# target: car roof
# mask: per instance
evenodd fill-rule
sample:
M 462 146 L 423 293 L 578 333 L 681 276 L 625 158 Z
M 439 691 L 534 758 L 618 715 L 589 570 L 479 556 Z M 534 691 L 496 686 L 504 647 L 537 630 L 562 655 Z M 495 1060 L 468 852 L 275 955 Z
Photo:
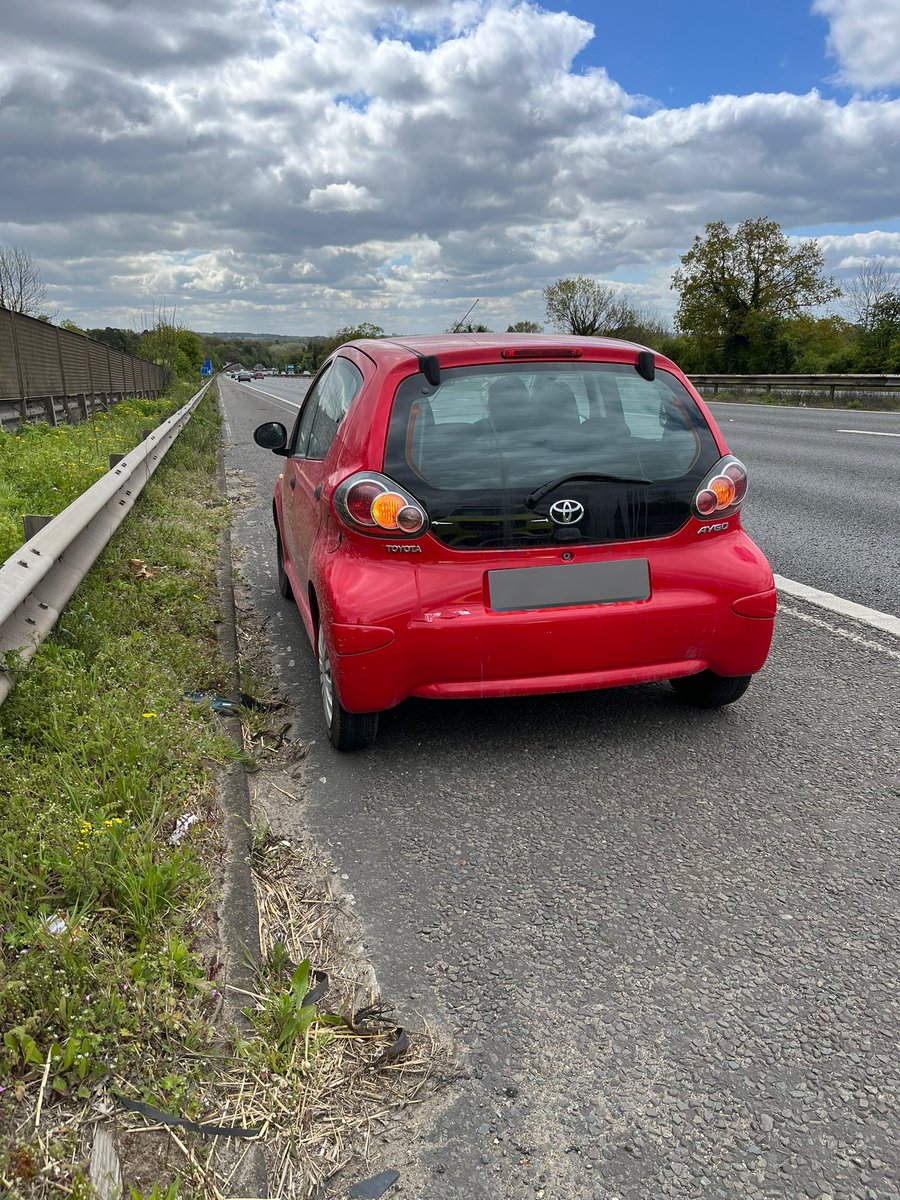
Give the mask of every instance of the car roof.
M 626 347 L 636 349 L 647 348 L 636 343 L 616 338 L 554 334 L 489 333 L 469 333 L 401 336 L 397 335 L 379 339 L 360 339 L 360 344 L 364 341 L 366 346 L 392 344 L 408 348 L 419 354 L 439 354 L 443 351 L 458 350 L 462 345 L 474 348 L 535 347 L 557 346 L 561 348 L 590 346 L 597 349 Z
M 551 334 L 489 333 L 445 333 L 433 335 L 392 336 L 378 339 L 358 339 L 344 344 L 360 351 L 377 363 L 388 368 L 409 361 L 410 356 L 436 356 L 445 367 L 497 361 L 500 351 L 510 348 L 520 349 L 570 350 L 577 347 L 583 351 L 585 361 L 633 362 L 640 351 L 649 348 L 640 344 L 614 338 Z M 664 355 L 657 354 L 657 361 L 668 362 Z M 553 359 L 552 352 L 546 358 Z

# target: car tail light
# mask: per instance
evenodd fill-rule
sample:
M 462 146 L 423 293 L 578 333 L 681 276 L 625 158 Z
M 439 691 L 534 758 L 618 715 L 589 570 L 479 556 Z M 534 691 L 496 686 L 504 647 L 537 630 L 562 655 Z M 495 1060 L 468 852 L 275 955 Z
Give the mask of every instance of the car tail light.
M 748 478 L 746 468 L 738 459 L 732 456 L 727 456 L 719 461 L 703 482 L 696 492 L 693 503 L 694 515 L 700 518 L 731 516 L 738 511 L 746 494 Z
M 414 497 L 385 476 L 367 472 L 351 476 L 339 485 L 334 494 L 334 506 L 338 516 L 350 527 L 364 533 L 415 536 L 424 532 L 428 524 L 427 512 Z

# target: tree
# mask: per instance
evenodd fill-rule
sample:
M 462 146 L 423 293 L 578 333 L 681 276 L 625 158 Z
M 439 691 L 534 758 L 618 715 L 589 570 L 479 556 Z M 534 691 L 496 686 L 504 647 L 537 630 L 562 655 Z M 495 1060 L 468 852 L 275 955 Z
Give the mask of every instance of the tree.
M 857 275 L 844 290 L 844 307 L 852 321 L 868 333 L 873 327 L 873 320 L 877 307 L 881 301 L 892 294 L 900 291 L 900 273 L 887 269 L 882 259 L 869 259 L 864 262 Z
M 0 246 L 0 306 L 12 311 L 35 317 L 41 317 L 41 312 L 47 297 L 47 289 L 40 277 L 36 264 L 32 256 L 22 246 Z
M 483 324 L 466 323 L 455 325 L 445 330 L 448 333 L 459 333 L 463 334 L 482 333 L 493 332 L 490 328 Z
M 331 353 L 341 345 L 347 342 L 360 339 L 376 339 L 385 337 L 385 330 L 381 327 L 368 322 L 364 322 L 354 327 L 343 327 L 337 330 L 317 347 L 317 357 L 316 366 L 320 365 Z
M 559 331 L 579 336 L 620 336 L 619 331 L 633 324 L 636 316 L 634 307 L 623 293 L 614 288 L 584 276 L 561 279 L 543 289 L 547 321 Z
M 900 289 L 882 295 L 872 306 L 870 325 L 860 336 L 855 355 L 855 368 L 861 372 L 894 373 L 900 370 Z
M 671 336 L 671 330 L 665 319 L 655 310 L 649 307 L 637 308 L 627 301 L 621 315 L 621 322 L 612 335 L 623 339 L 649 346 L 658 347 L 659 343 Z
M 87 336 L 95 340 L 103 342 L 113 348 L 131 355 L 137 355 L 139 351 L 140 334 L 132 330 L 110 327 L 98 328 L 86 329 Z
M 822 277 L 823 256 L 815 240 L 803 241 L 793 248 L 777 222 L 758 217 L 741 222 L 732 232 L 724 222 L 707 223 L 704 235 L 697 235 L 690 250 L 681 257 L 681 267 L 674 272 L 671 286 L 681 294 L 675 318 L 677 328 L 715 346 L 725 370 L 746 371 L 752 359 L 756 370 L 766 369 L 760 364 L 781 322 L 800 313 L 803 309 L 825 303 L 841 294 L 833 279 Z
M 522 320 L 515 323 L 508 327 L 507 332 L 512 333 L 539 333 L 543 332 L 543 327 L 535 322 L 526 320 Z

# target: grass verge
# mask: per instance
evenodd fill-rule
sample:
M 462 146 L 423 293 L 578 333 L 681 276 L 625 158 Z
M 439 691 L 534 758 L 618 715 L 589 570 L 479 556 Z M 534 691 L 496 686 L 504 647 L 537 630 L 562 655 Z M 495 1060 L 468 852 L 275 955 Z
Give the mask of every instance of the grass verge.
M 727 387 L 715 392 L 710 388 L 697 389 L 706 402 L 715 402 L 797 407 L 824 408 L 837 410 L 891 412 L 900 411 L 900 393 L 874 392 L 836 396 L 833 400 L 826 391 L 819 390 L 797 391 L 777 389 L 770 392 Z
M 298 929 L 286 880 L 297 880 L 297 852 L 285 841 L 273 848 L 260 834 L 254 863 L 260 895 L 283 906 L 264 944 L 267 956 L 241 1028 L 224 1027 L 221 1015 L 223 980 L 215 914 L 222 854 L 216 772 L 247 753 L 228 737 L 206 696 L 229 692 L 230 670 L 218 651 L 217 556 L 227 511 L 216 482 L 221 423 L 213 394 L 209 392 L 43 646 L 24 668 L 0 715 L 0 1193 L 25 1200 L 92 1195 L 87 1161 L 97 1123 L 113 1128 L 133 1196 L 220 1197 L 240 1155 L 228 1154 L 238 1139 L 208 1135 L 208 1125 L 239 1130 L 241 1146 L 260 1141 L 299 1197 L 313 1194 L 323 1179 L 347 1163 L 372 1119 L 416 1097 L 430 1071 L 427 1054 L 409 1044 L 400 1055 L 389 1015 L 368 1002 L 360 1009 L 358 989 L 332 969 L 327 1000 L 314 1000 L 317 942 Z M 187 398 L 180 393 L 153 408 L 133 402 L 99 418 L 102 430 L 37 427 L 0 437 L 0 462 L 16 463 L 16 497 L 4 513 L 56 512 L 78 494 L 73 462 L 131 449 L 143 427 L 157 423 Z M 267 744 L 256 709 L 245 713 L 257 747 Z M 90 483 L 106 462 L 80 465 L 79 483 Z

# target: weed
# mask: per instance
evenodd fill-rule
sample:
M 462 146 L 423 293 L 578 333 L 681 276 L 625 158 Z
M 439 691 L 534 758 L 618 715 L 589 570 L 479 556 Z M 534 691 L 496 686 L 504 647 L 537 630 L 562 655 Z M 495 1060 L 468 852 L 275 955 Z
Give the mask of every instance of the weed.
M 160 1190 L 159 1185 L 154 1185 L 150 1192 L 145 1194 L 134 1187 L 130 1188 L 130 1192 L 131 1200 L 178 1200 L 179 1192 L 179 1181 L 175 1180 L 164 1190 Z

